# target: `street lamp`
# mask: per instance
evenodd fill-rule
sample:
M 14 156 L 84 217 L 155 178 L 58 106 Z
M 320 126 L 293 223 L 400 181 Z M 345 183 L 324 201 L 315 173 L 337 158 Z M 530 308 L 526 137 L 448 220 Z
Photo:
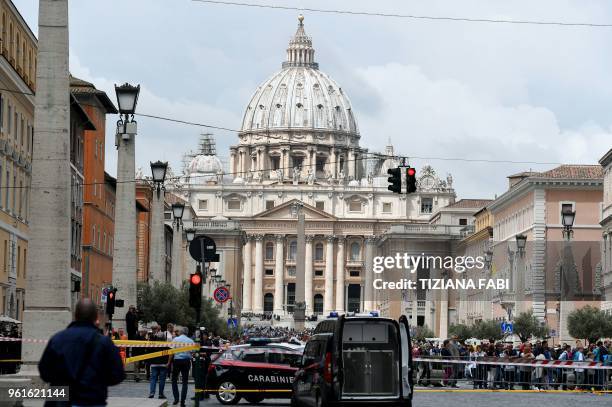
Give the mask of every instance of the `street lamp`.
M 116 96 L 118 103 L 119 113 L 125 115 L 134 115 L 136 107 L 140 89 L 140 85 L 134 86 L 126 83 L 120 86 L 115 85 Z
M 489 249 L 485 251 L 484 256 L 485 265 L 487 269 L 491 267 L 492 262 L 493 252 Z
M 162 187 L 163 189 L 163 184 L 165 180 L 168 164 L 167 162 L 156 161 L 158 162 L 150 162 L 150 164 L 154 186 L 157 192 L 157 197 L 159 198 Z
M 562 208 L 561 215 L 562 225 L 564 228 L 563 232 L 563 236 L 568 240 L 570 240 L 573 233 L 573 226 L 575 219 L 576 212 L 572 210 L 571 205 L 563 205 Z
M 526 245 L 527 237 L 527 236 L 523 234 L 519 234 L 515 236 L 517 246 L 517 250 L 520 256 L 524 253 Z
M 196 232 L 196 230 L 194 229 L 185 229 L 186 239 L 188 243 L 190 243 L 194 240 Z
M 182 219 L 184 211 L 185 206 L 183 203 L 177 202 L 179 203 L 174 203 L 172 206 L 172 210 L 173 216 L 176 222 L 177 229 L 182 223 Z

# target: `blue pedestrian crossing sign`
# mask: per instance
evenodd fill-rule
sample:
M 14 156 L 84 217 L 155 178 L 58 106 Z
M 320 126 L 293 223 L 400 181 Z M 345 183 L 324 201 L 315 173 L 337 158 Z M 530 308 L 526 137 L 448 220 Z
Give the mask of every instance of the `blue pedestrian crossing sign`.
M 238 327 L 238 323 L 237 318 L 228 318 L 227 323 L 228 328 L 236 328 Z
M 501 327 L 502 333 L 505 334 L 512 334 L 513 332 L 513 323 L 509 322 L 502 322 Z

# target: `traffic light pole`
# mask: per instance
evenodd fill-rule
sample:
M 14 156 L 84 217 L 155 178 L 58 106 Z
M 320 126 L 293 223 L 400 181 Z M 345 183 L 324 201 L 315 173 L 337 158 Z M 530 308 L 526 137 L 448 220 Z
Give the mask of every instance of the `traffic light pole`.
M 196 307 L 196 323 L 195 321 L 196 328 L 200 333 L 199 339 L 200 345 L 200 350 L 196 354 L 194 360 L 194 369 L 195 395 L 195 407 L 199 406 L 199 404 L 202 392 L 205 391 L 202 381 L 201 362 L 201 357 L 203 341 L 202 338 L 202 332 L 199 328 L 200 322 L 201 307 Z

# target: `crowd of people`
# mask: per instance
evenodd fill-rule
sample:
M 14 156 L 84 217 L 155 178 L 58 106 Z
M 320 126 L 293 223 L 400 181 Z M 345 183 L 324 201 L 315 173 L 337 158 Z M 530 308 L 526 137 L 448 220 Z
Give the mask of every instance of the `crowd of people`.
M 413 358 L 431 359 L 431 361 L 421 361 L 417 363 L 417 382 L 426 386 L 438 383 L 444 386 L 457 387 L 457 380 L 471 381 L 474 389 L 541 389 L 563 389 L 574 388 L 588 390 L 604 389 L 612 382 L 609 370 L 575 366 L 571 368 L 535 366 L 531 362 L 546 361 L 599 362 L 604 365 L 612 366 L 612 342 L 607 340 L 585 345 L 578 339 L 573 346 L 566 343 L 552 347 L 546 341 L 524 342 L 517 346 L 510 343 L 496 342 L 466 344 L 453 337 L 440 343 L 425 341 L 413 344 Z M 441 372 L 441 382 L 435 380 L 436 372 Z

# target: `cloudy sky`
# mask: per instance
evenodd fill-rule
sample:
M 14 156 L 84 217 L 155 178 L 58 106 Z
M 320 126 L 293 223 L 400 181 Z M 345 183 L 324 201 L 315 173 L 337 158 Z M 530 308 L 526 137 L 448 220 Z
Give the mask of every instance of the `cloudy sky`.
M 545 170 L 561 163 L 594 164 L 612 145 L 612 53 L 610 48 L 612 28 L 594 28 L 436 21 L 304 12 L 306 32 L 312 36 L 320 69 L 331 75 L 350 96 L 362 135 L 362 145 L 379 152 L 390 138 L 398 154 L 409 156 L 417 168 L 429 163 L 443 176 L 452 172 L 459 197 L 490 198 L 506 190 L 506 175 L 524 170 Z M 127 82 L 142 84 L 138 112 L 237 129 L 249 98 L 257 86 L 280 68 L 289 38 L 295 31 L 298 11 L 290 11 L 207 4 L 190 0 L 71 0 L 70 5 L 70 65 L 72 74 L 90 81 L 114 98 L 113 84 Z M 527 1 L 481 0 L 410 1 L 390 0 L 336 0 L 264 1 L 248 0 L 253 3 L 374 12 L 495 19 L 612 23 L 612 3 L 606 1 L 554 0 Z M 137 144 L 137 165 L 148 171 L 148 161 L 164 158 L 180 168 L 182 154 L 197 147 L 198 134 L 204 129 L 140 117 Z M 37 33 L 37 0 L 13 0 L 32 28 Z M 214 131 L 220 157 L 227 158 L 229 145 L 237 143 L 235 132 Z M 112 135 L 115 117 L 109 117 L 106 154 L 108 171 L 115 174 L 116 158 Z M 496 161 L 529 161 L 534 163 L 502 163 L 443 160 L 439 158 L 474 159 Z

